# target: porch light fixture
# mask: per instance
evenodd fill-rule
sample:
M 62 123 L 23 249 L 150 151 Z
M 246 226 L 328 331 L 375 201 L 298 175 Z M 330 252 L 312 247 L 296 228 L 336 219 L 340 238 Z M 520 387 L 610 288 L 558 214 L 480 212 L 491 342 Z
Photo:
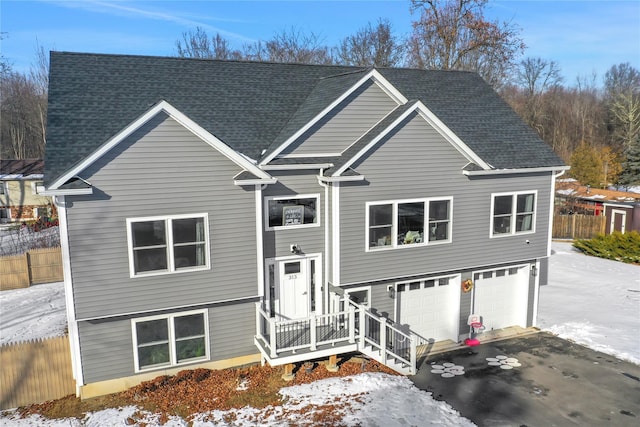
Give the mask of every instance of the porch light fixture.
M 389 298 L 393 299 L 395 296 L 396 291 L 395 290 L 393 285 L 389 285 L 387 288 L 387 290 Z
M 536 265 L 532 265 L 531 268 L 531 275 L 534 277 L 538 276 L 537 275 L 537 267 Z

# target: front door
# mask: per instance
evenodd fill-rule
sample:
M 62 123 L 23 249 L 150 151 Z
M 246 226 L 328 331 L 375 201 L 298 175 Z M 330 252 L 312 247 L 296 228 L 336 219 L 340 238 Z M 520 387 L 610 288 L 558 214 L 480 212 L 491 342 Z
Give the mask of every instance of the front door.
M 308 317 L 311 312 L 316 310 L 316 303 L 321 297 L 319 286 L 316 287 L 319 261 L 319 257 L 288 257 L 284 259 L 268 260 L 267 262 L 270 291 L 268 295 L 272 298 L 270 306 L 278 319 L 298 319 Z

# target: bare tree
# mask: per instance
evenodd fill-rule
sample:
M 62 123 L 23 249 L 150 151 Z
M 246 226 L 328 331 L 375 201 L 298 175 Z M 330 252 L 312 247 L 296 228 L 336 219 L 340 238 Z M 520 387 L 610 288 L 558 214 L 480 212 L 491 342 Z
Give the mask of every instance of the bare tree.
M 305 33 L 300 30 L 292 27 L 289 31 L 284 30 L 274 35 L 273 38 L 265 42 L 260 41 L 250 45 L 245 46 L 244 51 L 245 58 L 252 60 L 288 63 L 321 64 L 333 64 L 333 60 L 329 48 L 323 44 L 321 38 L 314 33 Z
M 516 58 L 524 49 L 524 44 L 519 36 L 519 30 L 508 23 L 492 22 L 484 19 L 484 9 L 488 0 L 412 0 L 412 11 L 420 11 L 419 19 L 413 23 L 413 32 L 409 41 L 409 64 L 419 68 L 451 70 L 464 70 L 475 71 L 496 88 L 504 82 Z
M 178 56 L 188 58 L 213 59 L 231 60 L 234 59 L 242 59 L 242 53 L 238 50 L 232 49 L 228 40 L 224 38 L 218 33 L 214 36 L 210 37 L 202 27 L 196 27 L 195 31 L 184 32 L 182 35 L 182 40 L 177 40 L 176 45 Z
M 44 48 L 38 46 L 36 50 L 36 64 L 33 65 L 29 74 L 24 74 L 16 72 L 7 67 L 0 75 L 0 155 L 4 158 L 14 158 L 18 159 L 43 157 L 46 138 L 47 95 L 48 81 L 48 58 Z
M 400 65 L 403 61 L 405 46 L 399 39 L 393 35 L 391 24 L 388 19 L 379 19 L 375 27 L 370 23 L 358 31 L 354 34 L 343 39 L 335 50 L 336 61 L 344 65 L 367 66 L 391 67 Z

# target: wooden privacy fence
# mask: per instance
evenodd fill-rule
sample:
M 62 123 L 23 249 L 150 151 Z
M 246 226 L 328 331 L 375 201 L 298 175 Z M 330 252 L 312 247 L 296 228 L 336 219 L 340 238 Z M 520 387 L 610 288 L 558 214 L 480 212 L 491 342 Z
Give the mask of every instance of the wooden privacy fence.
M 606 221 L 606 217 L 602 215 L 597 216 L 576 214 L 570 215 L 554 215 L 552 237 L 556 238 L 589 239 L 594 237 L 598 234 L 603 234 L 605 231 Z
M 75 393 L 75 383 L 72 373 L 71 360 L 68 336 L 64 336 L 6 345 L 0 347 L 0 409 L 8 409 L 33 403 L 37 403 L 59 398 Z
M 20 255 L 5 257 L 0 258 L 0 290 L 5 290 L 29 287 L 32 284 L 38 284 L 63 281 L 63 272 L 61 248 L 57 247 L 55 248 L 48 248 L 34 249 Z

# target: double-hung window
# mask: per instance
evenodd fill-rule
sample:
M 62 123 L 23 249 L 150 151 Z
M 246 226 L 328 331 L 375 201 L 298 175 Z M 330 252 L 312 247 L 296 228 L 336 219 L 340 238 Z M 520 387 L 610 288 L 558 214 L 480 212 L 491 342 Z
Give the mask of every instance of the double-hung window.
M 136 371 L 150 370 L 168 366 L 172 366 L 209 359 L 208 317 L 206 309 L 189 312 L 169 315 L 148 317 L 132 320 L 132 327 L 135 367 Z
M 209 268 L 209 253 L 208 220 L 207 214 L 195 214 L 166 217 L 152 217 L 127 219 L 127 227 L 129 250 L 129 260 L 131 277 L 146 275 L 198 270 Z
M 376 250 L 384 248 L 391 248 L 451 242 L 451 212 L 452 198 L 443 198 L 441 199 L 425 199 L 401 201 L 379 202 L 367 203 L 367 250 Z
M 533 233 L 535 229 L 536 191 L 531 192 L 501 193 L 492 195 L 492 221 L 491 236 L 494 237 L 529 233 Z

